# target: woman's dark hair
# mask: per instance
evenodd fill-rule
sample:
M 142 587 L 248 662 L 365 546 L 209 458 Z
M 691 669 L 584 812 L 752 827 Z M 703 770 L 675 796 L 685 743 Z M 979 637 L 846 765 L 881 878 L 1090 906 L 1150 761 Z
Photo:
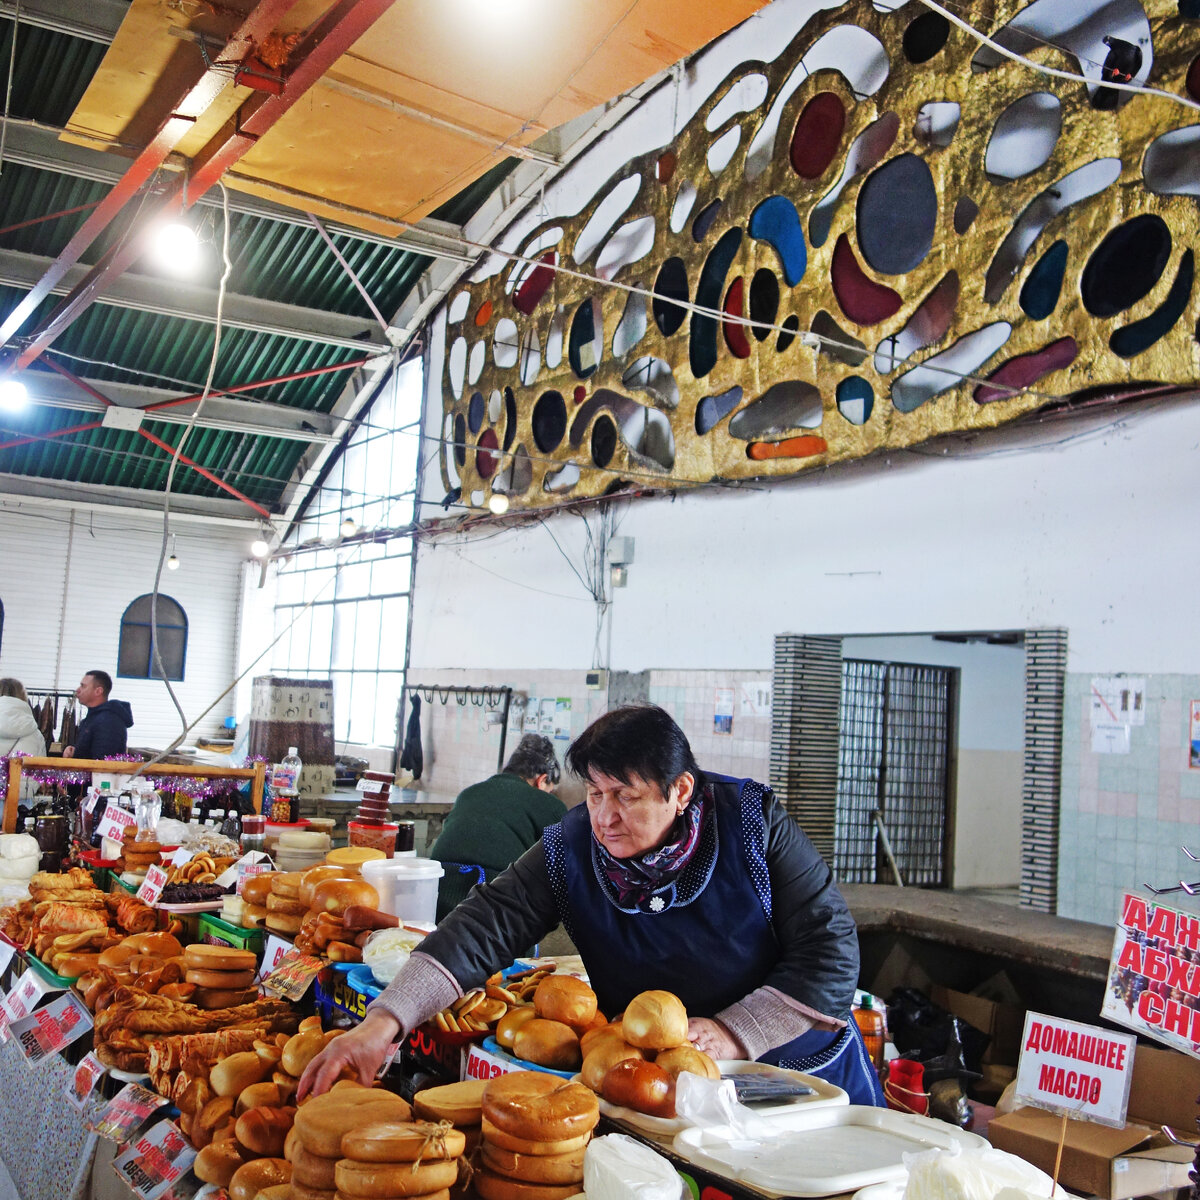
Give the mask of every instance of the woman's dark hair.
M 656 784 L 665 798 L 672 783 L 684 773 L 692 773 L 698 791 L 704 786 L 704 776 L 697 764 L 686 735 L 666 711 L 655 705 L 630 705 L 613 710 L 594 721 L 569 748 L 565 763 L 584 782 L 594 774 L 609 776 L 628 784 L 633 776 Z
M 549 784 L 556 785 L 561 777 L 561 771 L 552 742 L 544 736 L 535 734 L 526 734 L 521 739 L 503 768 L 504 772 L 517 775 L 526 780 L 531 782 L 543 774 L 547 775 Z

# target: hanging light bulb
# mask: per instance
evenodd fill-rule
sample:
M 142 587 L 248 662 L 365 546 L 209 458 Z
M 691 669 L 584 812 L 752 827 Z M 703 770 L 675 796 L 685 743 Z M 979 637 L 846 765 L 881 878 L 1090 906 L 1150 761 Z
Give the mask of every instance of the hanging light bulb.
M 175 552 L 176 546 L 176 540 L 173 534 L 172 539 L 172 552 L 166 563 L 167 569 L 173 571 L 179 569 L 180 561 Z
M 496 515 L 502 515 L 508 511 L 510 505 L 507 495 L 493 492 L 489 498 L 488 503 L 488 507 L 491 512 Z
M 195 230 L 188 222 L 177 219 L 160 224 L 154 238 L 154 254 L 159 266 L 177 276 L 194 275 L 198 269 L 200 258 L 200 243 Z
M 347 516 L 342 521 L 340 527 L 340 533 L 343 538 L 351 537 L 358 532 L 358 527 L 355 521 L 351 517 Z
M 250 550 L 251 554 L 257 558 L 264 558 L 269 554 L 270 550 L 268 542 L 261 536 L 251 543 Z
M 28 392 L 25 384 L 19 379 L 10 377 L 0 380 L 0 410 L 15 412 L 24 409 L 28 403 Z

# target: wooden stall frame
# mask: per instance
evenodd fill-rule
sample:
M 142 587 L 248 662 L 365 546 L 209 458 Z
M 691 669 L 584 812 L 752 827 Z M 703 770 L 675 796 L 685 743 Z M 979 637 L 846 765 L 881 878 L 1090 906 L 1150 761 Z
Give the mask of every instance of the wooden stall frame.
M 50 757 L 14 756 L 8 760 L 8 774 L 3 813 L 3 833 L 13 833 L 16 828 L 21 777 L 24 769 L 53 769 L 119 775 L 131 775 L 146 765 L 139 762 L 119 760 L 97 760 Z M 243 779 L 251 781 L 251 796 L 255 813 L 261 813 L 266 773 L 266 763 L 258 762 L 250 767 L 226 767 L 197 764 L 155 764 L 147 773 L 156 776 L 178 776 L 182 777 Z

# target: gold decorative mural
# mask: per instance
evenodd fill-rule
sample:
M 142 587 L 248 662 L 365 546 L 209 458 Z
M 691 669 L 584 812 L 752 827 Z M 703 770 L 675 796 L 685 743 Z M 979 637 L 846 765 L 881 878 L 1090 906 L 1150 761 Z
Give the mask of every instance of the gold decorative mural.
M 1123 76 L 1193 100 L 1200 99 L 1200 20 L 1193 0 L 1116 1 L 1123 23 L 1105 43 L 1093 28 L 1037 39 L 1023 35 L 1057 0 L 981 5 L 984 31 L 1043 65 L 1096 78 L 1092 88 L 1001 58 L 917 0 L 885 13 L 862 0 L 813 17 L 773 62 L 743 62 L 719 85 L 670 147 L 630 160 L 571 218 L 545 220 L 521 243 L 523 259 L 460 293 L 449 306 L 444 379 L 443 480 L 473 506 L 503 492 L 514 506 L 533 508 L 621 491 L 790 474 L 959 431 L 991 427 L 1079 394 L 1194 382 L 1200 374 L 1194 256 L 1200 188 L 1200 112 L 1161 97 L 1120 93 L 1098 82 Z

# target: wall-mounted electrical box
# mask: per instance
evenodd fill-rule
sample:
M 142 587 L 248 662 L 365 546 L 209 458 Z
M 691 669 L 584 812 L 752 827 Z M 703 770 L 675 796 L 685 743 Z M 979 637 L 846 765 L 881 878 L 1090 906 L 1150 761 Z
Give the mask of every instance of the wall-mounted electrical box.
M 601 690 L 607 688 L 607 670 L 598 669 L 586 672 L 585 677 L 586 687 L 590 690 Z
M 618 565 L 628 565 L 634 561 L 634 538 L 626 536 L 621 537 L 614 537 L 609 540 L 606 551 L 606 559 L 609 564 Z

